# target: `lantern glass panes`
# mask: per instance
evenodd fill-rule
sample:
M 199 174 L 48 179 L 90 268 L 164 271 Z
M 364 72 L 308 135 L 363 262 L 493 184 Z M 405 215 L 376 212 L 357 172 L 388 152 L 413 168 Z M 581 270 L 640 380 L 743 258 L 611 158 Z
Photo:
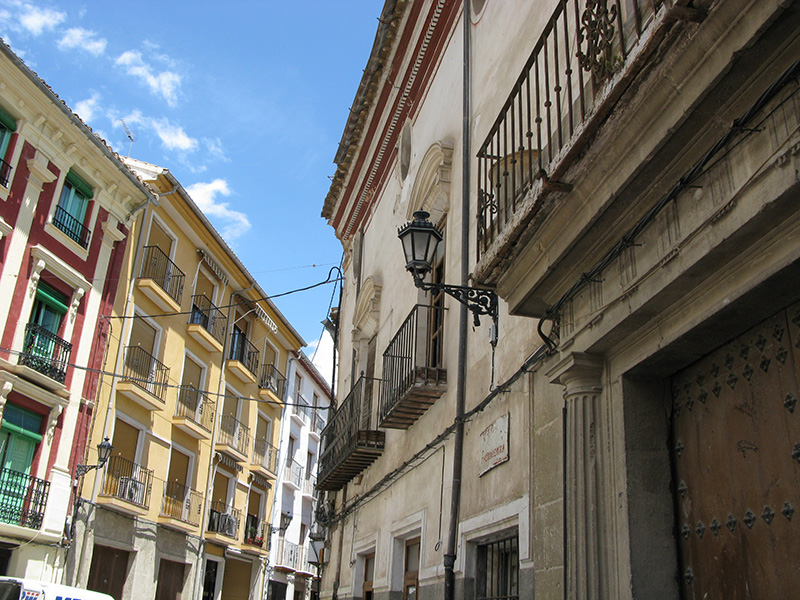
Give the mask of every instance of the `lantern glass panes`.
M 406 263 L 406 269 L 414 275 L 415 279 L 421 281 L 431 270 L 438 245 L 443 239 L 442 233 L 428 220 L 429 214 L 425 211 L 415 211 L 414 220 L 408 223 L 398 231 L 398 235 L 403 245 Z
M 98 455 L 98 464 L 101 466 L 105 464 L 109 458 L 113 449 L 113 447 L 108 438 L 106 437 L 103 442 L 97 445 Z

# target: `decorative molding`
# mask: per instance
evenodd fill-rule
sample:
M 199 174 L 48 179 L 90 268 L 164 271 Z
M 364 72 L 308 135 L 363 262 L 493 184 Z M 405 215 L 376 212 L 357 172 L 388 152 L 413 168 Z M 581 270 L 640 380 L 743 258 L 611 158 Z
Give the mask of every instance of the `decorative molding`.
M 65 391 L 63 395 L 46 390 L 36 383 L 20 377 L 8 371 L 0 371 L 0 400 L 0 409 L 4 406 L 8 393 L 13 388 L 15 391 L 51 408 L 57 406 L 66 407 L 69 403 L 69 398 Z
M 361 337 L 371 337 L 378 329 L 381 294 L 382 286 L 376 277 L 370 276 L 363 282 L 355 307 L 353 321 L 354 328 L 358 330 Z
M 9 394 L 13 388 L 13 382 L 8 380 L 3 382 L 2 387 L 0 387 L 0 420 L 2 420 L 3 413 Z
M 120 231 L 118 228 L 118 221 L 110 215 L 101 225 L 103 231 L 102 242 L 112 247 L 114 243 L 121 241 L 126 237 L 124 232 Z
M 449 210 L 450 200 L 450 189 L 453 147 L 453 143 L 440 141 L 433 144 L 427 151 L 422 160 L 415 179 L 406 213 L 406 219 L 411 220 L 415 211 L 422 210 L 428 212 L 432 223 L 438 223 Z
M 13 227 L 9 225 L 0 216 L 0 240 L 9 235 L 13 231 Z
M 73 293 L 70 306 L 70 318 L 73 322 L 77 313 L 78 307 L 82 298 L 85 294 L 85 290 L 82 288 L 76 288 Z
M 38 245 L 31 248 L 31 253 L 32 259 L 36 262 L 37 268 L 40 262 L 44 263 L 46 270 L 55 275 L 75 290 L 82 289 L 84 293 L 92 288 L 92 284 L 77 271 L 68 265 L 54 254 L 41 246 Z
M 35 262 L 32 270 L 29 281 L 29 294 L 32 299 L 36 291 L 42 272 L 46 266 L 45 260 L 40 259 Z
M 52 443 L 54 433 L 58 418 L 59 418 L 63 411 L 63 407 L 60 405 L 58 405 L 51 407 L 51 409 L 48 418 L 46 434 L 49 443 Z

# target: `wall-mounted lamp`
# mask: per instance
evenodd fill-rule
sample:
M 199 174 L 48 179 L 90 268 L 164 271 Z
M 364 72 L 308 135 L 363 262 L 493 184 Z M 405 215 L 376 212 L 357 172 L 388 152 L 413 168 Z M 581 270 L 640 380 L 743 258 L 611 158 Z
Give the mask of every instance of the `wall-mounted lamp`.
M 423 280 L 432 269 L 438 246 L 443 239 L 443 233 L 428 220 L 429 214 L 425 211 L 416 211 L 413 215 L 414 219 L 398 230 L 398 236 L 402 243 L 406 261 L 406 270 L 412 273 L 416 287 L 428 291 L 434 290 L 444 292 L 465 305 L 473 314 L 475 326 L 480 326 L 480 315 L 487 315 L 492 318 L 494 327 L 492 343 L 496 343 L 498 315 L 498 298 L 496 293 L 490 290 L 469 287 L 435 283 L 427 283 Z
M 78 464 L 76 467 L 76 477 L 81 477 L 93 469 L 102 468 L 108 460 L 113 449 L 108 437 L 106 437 L 102 442 L 97 445 L 98 456 L 98 460 L 97 464 L 89 465 Z
M 270 524 L 270 533 L 283 532 L 287 530 L 291 523 L 293 519 L 293 515 L 289 513 L 282 513 L 281 520 L 281 527 L 275 527 Z

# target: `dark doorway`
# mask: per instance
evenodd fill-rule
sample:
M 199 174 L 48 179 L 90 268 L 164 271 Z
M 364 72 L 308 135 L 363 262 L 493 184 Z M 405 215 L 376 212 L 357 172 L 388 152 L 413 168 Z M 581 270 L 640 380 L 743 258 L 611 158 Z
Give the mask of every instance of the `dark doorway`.
M 94 547 L 87 588 L 91 590 L 108 594 L 117 600 L 122 600 L 124 585 L 126 578 L 130 552 L 100 545 L 95 545 Z

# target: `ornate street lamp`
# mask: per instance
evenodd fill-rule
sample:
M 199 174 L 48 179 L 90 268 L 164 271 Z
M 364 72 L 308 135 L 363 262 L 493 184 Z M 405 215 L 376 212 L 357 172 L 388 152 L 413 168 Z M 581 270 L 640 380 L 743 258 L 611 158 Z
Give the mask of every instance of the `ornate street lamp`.
M 492 335 L 492 345 L 496 343 L 498 316 L 498 298 L 496 293 L 490 290 L 437 283 L 427 283 L 423 280 L 433 269 L 433 263 L 439 243 L 443 240 L 443 233 L 428 220 L 429 213 L 421 210 L 413 213 L 414 219 L 398 230 L 398 235 L 403 245 L 406 263 L 406 270 L 412 274 L 416 287 L 428 291 L 442 291 L 464 304 L 473 314 L 475 327 L 480 325 L 480 314 L 492 317 L 494 328 Z
M 93 465 L 88 465 L 78 464 L 76 467 L 76 477 L 82 477 L 91 470 L 103 467 L 110 457 L 113 447 L 107 436 L 102 442 L 97 445 L 98 457 L 98 463 Z

